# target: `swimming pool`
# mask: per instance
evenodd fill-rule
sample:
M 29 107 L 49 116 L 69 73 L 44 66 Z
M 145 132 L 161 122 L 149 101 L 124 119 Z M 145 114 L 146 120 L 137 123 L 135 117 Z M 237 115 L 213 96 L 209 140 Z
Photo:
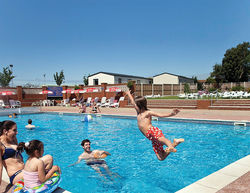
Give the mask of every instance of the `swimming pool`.
M 249 154 L 250 152 L 250 127 L 244 127 L 225 125 L 205 124 L 174 122 L 154 121 L 153 124 L 163 130 L 163 132 L 168 138 L 172 140 L 176 137 L 183 137 L 187 141 L 177 147 L 178 152 L 169 156 L 166 160 L 162 162 L 158 161 L 152 149 L 150 141 L 143 136 L 138 129 L 136 120 L 105 117 L 94 117 L 94 121 L 87 123 L 80 122 L 84 118 L 79 116 L 51 114 L 34 114 L 30 115 L 21 115 L 17 118 L 12 120 L 17 121 L 18 129 L 18 142 L 39 139 L 45 143 L 45 153 L 53 155 L 56 164 L 60 166 L 62 170 L 63 179 L 60 185 L 63 188 L 75 193 L 86 192 L 174 192 L 223 167 Z M 78 160 L 76 159 L 82 152 L 81 141 L 86 138 L 92 140 L 92 149 L 99 149 L 109 151 L 112 155 L 106 159 L 111 171 L 118 173 L 121 177 L 104 178 L 95 172 L 83 162 L 77 165 L 70 167 L 66 167 Z M 25 126 L 30 117 L 34 124 L 41 126 L 33 130 L 26 130 Z M 0 117 L 0 120 L 5 120 L 5 117 Z

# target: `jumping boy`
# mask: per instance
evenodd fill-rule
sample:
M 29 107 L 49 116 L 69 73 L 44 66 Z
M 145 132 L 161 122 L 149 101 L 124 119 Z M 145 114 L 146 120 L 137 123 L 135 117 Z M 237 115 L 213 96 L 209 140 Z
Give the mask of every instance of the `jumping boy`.
M 152 126 L 151 122 L 152 118 L 152 116 L 161 117 L 168 117 L 176 115 L 179 111 L 178 109 L 174 109 L 171 113 L 165 114 L 167 113 L 158 113 L 151 111 L 147 109 L 147 101 L 144 96 L 139 96 L 134 99 L 130 92 L 130 91 L 126 92 L 126 93 L 137 112 L 137 118 L 138 126 L 143 135 L 147 138 L 152 141 L 152 143 L 153 149 L 158 159 L 161 161 L 165 160 L 168 155 L 172 152 L 178 151 L 174 148 L 182 142 L 184 142 L 184 139 L 180 138 L 181 139 L 174 139 L 172 144 L 170 140 L 166 138 L 165 138 L 161 130 L 156 127 Z M 168 146 L 167 147 L 164 151 L 163 146 L 164 145 Z

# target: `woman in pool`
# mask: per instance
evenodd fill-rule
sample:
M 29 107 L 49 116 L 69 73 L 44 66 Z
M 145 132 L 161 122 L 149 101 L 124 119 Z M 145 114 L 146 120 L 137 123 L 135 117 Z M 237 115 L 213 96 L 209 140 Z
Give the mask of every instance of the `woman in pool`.
M 17 126 L 15 122 L 9 120 L 1 122 L 0 123 L 0 183 L 1 185 L 2 177 L 2 171 L 4 166 L 10 179 L 10 184 L 14 184 L 18 181 L 23 178 L 23 174 L 22 169 L 23 171 L 24 165 L 23 158 L 20 151 L 17 150 L 18 143 L 17 140 L 16 136 L 18 132 L 17 131 Z M 53 160 L 52 156 L 48 155 L 46 155 L 41 158 L 43 161 L 47 169 L 51 168 L 53 164 Z

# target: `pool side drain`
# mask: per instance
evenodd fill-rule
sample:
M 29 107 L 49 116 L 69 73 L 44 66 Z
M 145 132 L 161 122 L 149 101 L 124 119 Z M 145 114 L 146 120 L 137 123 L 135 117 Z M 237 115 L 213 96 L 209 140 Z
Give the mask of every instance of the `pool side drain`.
M 244 122 L 234 122 L 234 126 L 245 126 L 246 128 L 246 123 Z

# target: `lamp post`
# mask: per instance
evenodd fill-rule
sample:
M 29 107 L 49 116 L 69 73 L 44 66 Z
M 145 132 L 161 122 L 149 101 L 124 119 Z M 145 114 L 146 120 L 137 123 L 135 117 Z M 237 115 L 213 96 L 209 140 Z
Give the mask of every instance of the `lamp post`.
M 9 65 L 12 73 L 13 73 L 13 64 L 11 64 Z M 13 78 L 12 80 L 12 88 L 13 86 Z

